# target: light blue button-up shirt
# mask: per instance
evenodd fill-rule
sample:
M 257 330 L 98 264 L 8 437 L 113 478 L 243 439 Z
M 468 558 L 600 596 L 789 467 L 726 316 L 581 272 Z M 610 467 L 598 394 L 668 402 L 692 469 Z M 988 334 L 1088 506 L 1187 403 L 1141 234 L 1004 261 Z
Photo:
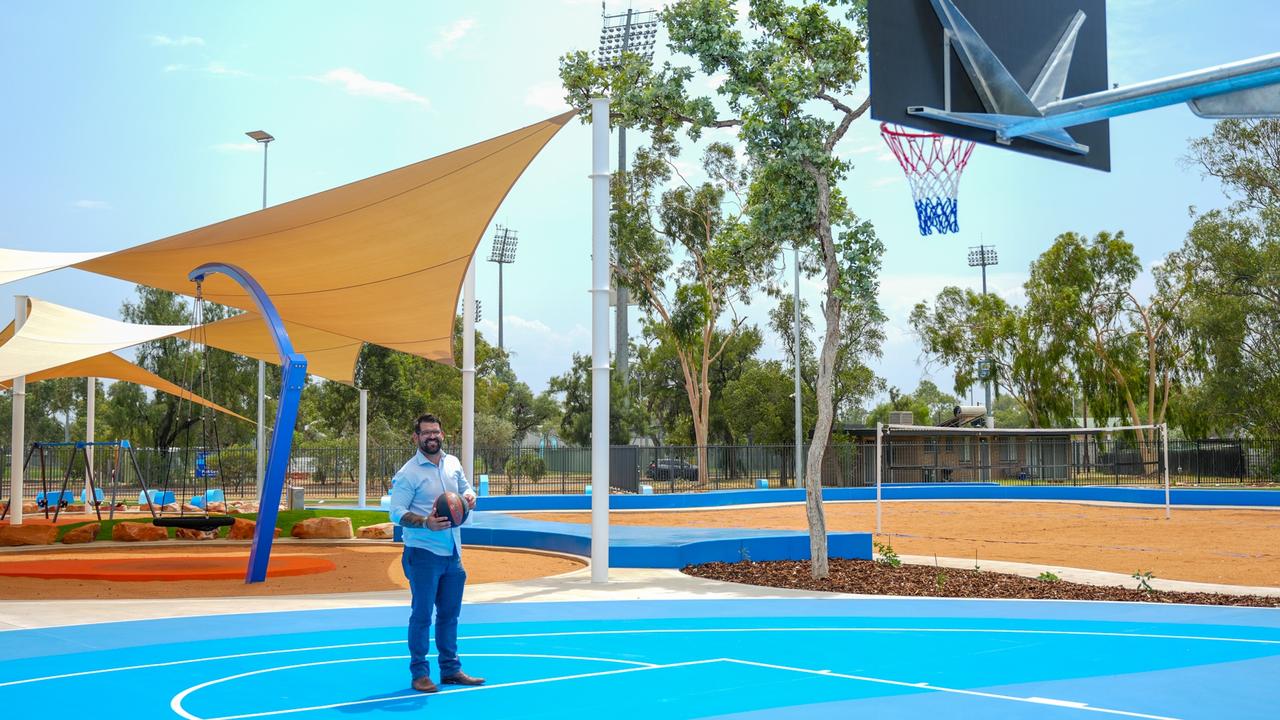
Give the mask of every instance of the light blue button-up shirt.
M 445 491 L 451 491 L 463 496 L 475 494 L 457 457 L 442 452 L 440 464 L 432 463 L 420 450 L 394 475 L 390 497 L 390 519 L 398 525 L 406 512 L 412 512 L 425 517 L 433 513 L 435 499 Z M 434 531 L 427 528 L 404 527 L 402 536 L 405 546 L 422 548 L 441 556 L 452 556 L 461 545 L 461 529 L 456 527 L 442 531 Z

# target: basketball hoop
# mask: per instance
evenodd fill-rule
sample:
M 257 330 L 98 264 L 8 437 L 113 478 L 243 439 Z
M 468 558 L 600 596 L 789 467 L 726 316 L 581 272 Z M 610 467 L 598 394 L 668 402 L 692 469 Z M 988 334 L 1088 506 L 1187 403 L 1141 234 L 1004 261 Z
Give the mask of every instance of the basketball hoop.
M 957 204 L 958 183 L 975 143 L 934 133 L 915 131 L 881 122 L 881 134 L 904 170 L 911 187 L 918 217 L 921 236 L 931 235 L 934 230 L 941 234 L 958 232 Z

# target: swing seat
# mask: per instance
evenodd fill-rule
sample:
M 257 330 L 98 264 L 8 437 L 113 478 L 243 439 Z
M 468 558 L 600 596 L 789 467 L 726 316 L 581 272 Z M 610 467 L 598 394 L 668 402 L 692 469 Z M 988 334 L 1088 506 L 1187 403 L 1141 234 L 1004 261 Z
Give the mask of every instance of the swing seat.
M 211 516 L 207 517 L 199 516 L 180 516 L 178 517 L 158 517 L 153 519 L 152 524 L 159 527 L 166 527 L 184 528 L 205 531 L 209 531 L 234 524 L 234 518 L 230 516 Z

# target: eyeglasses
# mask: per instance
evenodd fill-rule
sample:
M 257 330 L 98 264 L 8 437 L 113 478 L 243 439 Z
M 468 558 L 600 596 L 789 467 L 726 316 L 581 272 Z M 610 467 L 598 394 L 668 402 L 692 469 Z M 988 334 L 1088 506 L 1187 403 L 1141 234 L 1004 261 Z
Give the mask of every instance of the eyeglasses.
M 444 432 L 440 431 L 418 431 L 417 434 L 423 437 L 442 437 Z

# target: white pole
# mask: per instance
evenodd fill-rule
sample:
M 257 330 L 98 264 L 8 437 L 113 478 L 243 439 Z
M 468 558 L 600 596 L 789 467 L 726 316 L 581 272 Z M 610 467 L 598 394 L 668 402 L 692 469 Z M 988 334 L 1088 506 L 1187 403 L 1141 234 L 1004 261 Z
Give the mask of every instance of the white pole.
M 89 473 L 93 472 L 94 450 L 92 444 L 95 440 L 96 392 L 96 378 L 90 376 L 87 380 L 86 413 L 86 442 L 91 443 L 86 449 L 88 465 L 85 478 L 85 505 L 86 511 L 93 500 L 93 490 L 90 486 L 89 479 Z
M 876 454 L 875 463 L 876 511 L 876 534 L 882 533 L 882 516 L 881 512 L 882 488 L 882 460 L 881 456 L 882 448 L 882 439 L 883 425 L 877 421 L 876 428 Z
M 793 246 L 794 274 L 793 317 L 794 326 L 793 333 L 794 355 L 793 359 L 794 393 L 794 429 L 795 459 L 794 457 L 796 487 L 803 487 L 803 472 L 804 460 L 803 456 L 802 425 L 801 366 L 801 325 L 800 302 L 800 281 L 798 245 Z
M 11 473 L 11 486 L 9 508 L 10 525 L 23 525 L 24 467 L 23 466 L 25 443 L 25 376 L 13 378 L 12 385 Z M 15 303 L 14 335 L 22 328 L 26 319 L 28 298 L 24 295 L 16 295 Z
M 361 388 L 359 392 L 359 430 L 358 451 L 359 457 L 358 462 L 359 474 L 358 497 L 358 506 L 364 509 L 367 505 L 367 418 L 368 393 L 367 389 Z
M 1171 515 L 1170 502 L 1170 487 L 1169 468 L 1168 445 L 1168 432 L 1167 423 L 1162 423 L 1160 427 L 1161 431 L 1163 451 L 1165 501 L 1166 519 L 1170 519 Z
M 610 386 L 608 309 L 610 280 L 609 221 L 609 103 L 607 98 L 592 98 L 590 102 L 592 111 L 592 317 L 592 515 L 591 582 L 608 583 L 609 501 L 609 428 Z
M 258 395 L 257 418 L 256 455 L 256 495 L 260 501 L 264 484 L 266 453 L 265 424 L 265 361 L 258 360 Z
M 474 473 L 475 357 L 475 261 L 472 257 L 465 276 L 463 292 L 463 316 L 462 399 L 462 437 L 461 460 L 466 476 L 473 484 L 477 483 Z

